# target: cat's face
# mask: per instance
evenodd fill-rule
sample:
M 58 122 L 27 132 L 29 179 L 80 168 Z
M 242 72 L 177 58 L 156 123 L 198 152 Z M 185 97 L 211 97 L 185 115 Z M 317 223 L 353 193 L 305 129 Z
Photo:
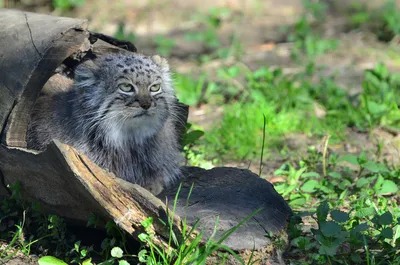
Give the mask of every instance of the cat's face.
M 141 55 L 111 55 L 93 62 L 88 62 L 77 68 L 75 75 L 76 84 L 90 111 L 94 111 L 97 113 L 94 117 L 103 129 L 109 133 L 110 140 L 115 141 L 121 141 L 127 138 L 133 138 L 138 142 L 153 134 L 160 129 L 170 114 L 170 109 L 174 107 L 175 99 L 170 77 L 169 68 L 166 61 L 158 56 L 148 57 Z

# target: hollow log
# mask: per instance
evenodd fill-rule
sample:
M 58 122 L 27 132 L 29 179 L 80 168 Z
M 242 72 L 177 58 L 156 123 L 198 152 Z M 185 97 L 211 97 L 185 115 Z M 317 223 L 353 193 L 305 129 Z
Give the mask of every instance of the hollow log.
M 113 219 L 120 227 L 136 238 L 145 230 L 140 223 L 150 216 L 154 221 L 151 229 L 155 236 L 154 243 L 163 248 L 168 248 L 168 238 L 169 232 L 165 225 L 171 219 L 174 232 L 178 238 L 182 236 L 182 217 L 189 225 L 193 225 L 200 219 L 198 230 L 204 232 L 204 240 L 209 239 L 216 228 L 216 238 L 255 211 L 261 210 L 234 233 L 226 242 L 229 247 L 243 253 L 254 248 L 258 250 L 261 256 L 260 261 L 265 262 L 271 243 L 265 234 L 272 233 L 284 233 L 292 211 L 270 183 L 247 170 L 232 168 L 216 168 L 211 170 L 189 167 L 183 167 L 183 177 L 175 186 L 156 197 L 140 186 L 121 180 L 106 170 L 102 169 L 71 147 L 55 140 L 42 152 L 27 149 L 27 130 L 32 109 L 43 86 L 56 72 L 72 69 L 89 56 L 112 53 L 131 53 L 137 50 L 132 44 L 119 41 L 101 34 L 88 32 L 86 20 L 58 17 L 4 9 L 0 9 L 0 91 L 0 176 L 4 185 L 12 184 L 18 181 L 21 185 L 21 193 L 25 199 L 40 202 L 44 211 L 57 214 L 74 220 L 86 222 L 91 214 Z M 180 183 L 182 183 L 175 206 L 176 206 L 174 217 L 169 216 Z M 181 109 L 182 121 L 187 119 L 188 107 L 182 104 Z M 7 196 L 9 191 L 0 184 L 0 195 Z M 177 125 L 177 130 L 182 134 L 185 130 L 184 126 Z M 214 227 L 218 216 L 220 225 Z
M 26 149 L 27 143 L 26 138 L 31 111 L 42 88 L 60 65 L 77 63 L 88 53 L 96 55 L 117 52 L 132 52 L 132 45 L 125 50 L 101 40 L 98 35 L 92 36 L 87 29 L 87 22 L 83 20 L 50 16 L 12 10 L 0 9 L 0 24 L 5 26 L 0 29 L 0 126 L 1 132 L 0 169 L 4 184 L 12 184 L 19 180 L 25 199 L 40 201 L 45 210 L 80 221 L 87 221 L 91 213 L 113 219 L 125 230 L 135 236 L 144 231 L 140 223 L 150 216 L 154 219 L 153 231 L 156 236 L 155 243 L 166 248 L 166 241 L 161 238 L 169 237 L 160 221 L 168 222 L 166 205 L 140 186 L 122 181 L 94 164 L 70 147 L 58 142 L 51 145 L 42 154 Z M 178 236 L 180 231 L 179 217 L 175 217 L 173 226 Z M 2 188 L 3 196 L 7 192 Z

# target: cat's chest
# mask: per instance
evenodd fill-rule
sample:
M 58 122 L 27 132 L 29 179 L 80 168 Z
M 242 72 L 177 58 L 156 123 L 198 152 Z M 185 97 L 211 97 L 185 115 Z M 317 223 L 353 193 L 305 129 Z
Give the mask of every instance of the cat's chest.
M 129 142 L 116 146 L 111 147 L 104 144 L 98 144 L 96 150 L 91 150 L 92 154 L 99 163 L 103 165 L 112 166 L 113 168 L 120 167 L 134 167 L 138 165 L 144 166 L 148 164 L 152 164 L 156 160 L 157 152 L 157 148 L 151 143 L 144 143 L 139 145 L 134 143 Z
M 111 151 L 107 150 L 103 150 L 102 162 L 102 166 L 108 169 L 113 172 L 118 176 L 124 179 L 130 180 L 138 178 L 140 176 L 154 176 L 158 172 L 159 164 L 157 163 L 157 159 L 155 155 L 157 152 L 153 153 L 150 148 L 146 148 L 145 146 L 136 147 L 138 146 L 126 146 L 124 149 L 120 149 Z

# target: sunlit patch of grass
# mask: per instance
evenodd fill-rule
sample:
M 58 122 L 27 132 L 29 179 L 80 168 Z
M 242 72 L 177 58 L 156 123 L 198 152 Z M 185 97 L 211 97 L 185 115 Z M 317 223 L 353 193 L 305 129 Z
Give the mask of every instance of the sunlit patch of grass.
M 360 94 L 353 96 L 346 90 L 337 85 L 334 77 L 324 76 L 311 66 L 307 66 L 304 72 L 294 75 L 284 75 L 280 69 L 273 70 L 264 67 L 247 74 L 246 84 L 241 88 L 227 89 L 221 83 L 213 93 L 222 94 L 231 91 L 224 109 L 224 114 L 222 118 L 211 131 L 205 133 L 205 148 L 212 157 L 220 155 L 227 156 L 234 159 L 253 158 L 259 156 L 262 136 L 263 114 L 267 117 L 266 132 L 266 148 L 271 148 L 282 145 L 282 136 L 292 133 L 301 133 L 310 136 L 323 136 L 329 134 L 334 141 L 344 140 L 348 128 L 357 127 L 361 130 L 367 131 L 380 126 L 400 128 L 399 94 L 398 89 L 400 84 L 398 76 L 389 72 L 385 65 L 379 64 L 373 69 L 365 71 L 365 75 L 362 85 L 363 90 Z M 227 79 L 228 86 L 232 86 Z M 213 97 L 212 92 L 208 97 Z M 229 76 L 225 79 L 233 78 Z
M 229 154 L 235 159 L 239 159 L 257 156 L 262 142 L 263 120 L 263 115 L 265 115 L 267 123 L 266 126 L 266 140 L 265 147 L 268 148 L 276 145 L 279 137 L 287 133 L 298 131 L 308 130 L 310 126 L 304 119 L 301 113 L 297 113 L 284 110 L 281 110 L 277 113 L 278 106 L 271 102 L 260 100 L 253 103 L 235 103 L 226 107 L 224 115 L 219 125 L 210 132 L 205 134 L 205 145 L 210 153 Z
M 174 75 L 174 81 L 175 89 L 177 96 L 182 103 L 192 106 L 199 104 L 202 100 L 202 96 L 206 82 L 205 84 L 206 79 L 204 75 L 202 75 L 197 79 L 192 76 L 188 75 L 183 75 L 176 73 Z

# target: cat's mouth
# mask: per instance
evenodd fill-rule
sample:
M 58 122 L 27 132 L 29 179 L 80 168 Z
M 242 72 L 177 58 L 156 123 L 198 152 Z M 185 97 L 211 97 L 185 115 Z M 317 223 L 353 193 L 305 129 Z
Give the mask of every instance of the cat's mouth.
M 154 112 L 149 112 L 148 110 L 144 110 L 139 113 L 132 116 L 132 118 L 136 118 L 145 116 L 152 117 L 155 115 Z

